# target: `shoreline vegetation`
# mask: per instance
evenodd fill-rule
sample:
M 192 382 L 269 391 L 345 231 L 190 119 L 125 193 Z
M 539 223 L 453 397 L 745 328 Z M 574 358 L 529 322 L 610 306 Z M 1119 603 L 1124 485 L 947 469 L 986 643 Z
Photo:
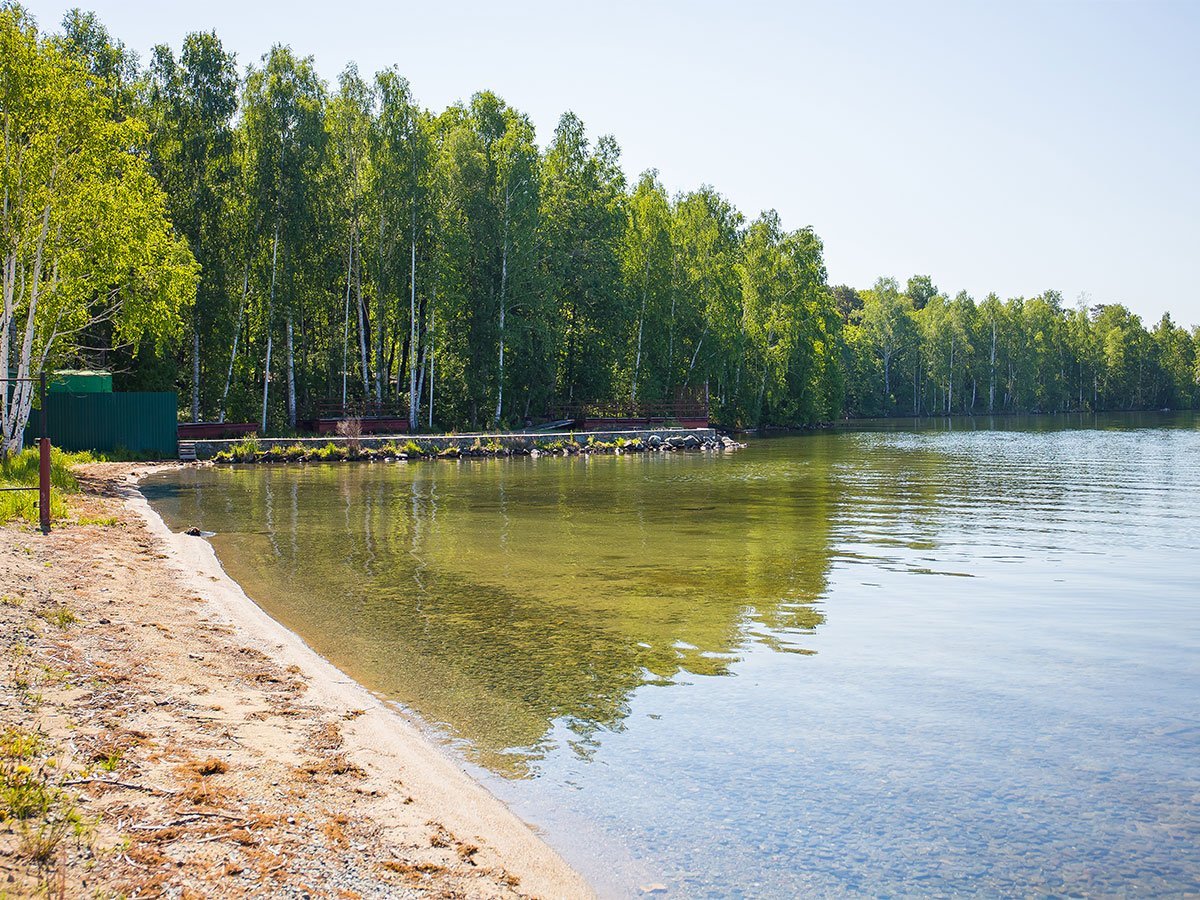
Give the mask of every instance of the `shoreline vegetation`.
M 14 251 L 0 275 L 5 298 L 0 334 L 29 334 L 4 360 L 20 379 L 65 367 L 109 369 L 117 390 L 175 391 L 189 421 L 252 424 L 263 434 L 288 434 L 321 409 L 368 410 L 424 430 L 497 430 L 572 417 L 582 406 L 601 405 L 619 415 L 705 396 L 711 419 L 728 427 L 805 426 L 862 416 L 1191 409 L 1200 404 L 1200 327 L 1163 315 L 1152 322 L 1109 298 L 1067 297 L 1057 290 L 1007 297 L 941 289 L 928 273 L 852 286 L 831 284 L 816 227 L 787 228 L 776 210 L 745 213 L 709 184 L 672 193 L 654 169 L 626 174 L 615 136 L 589 134 L 579 116 L 565 111 L 552 134 L 538 136 L 528 115 L 487 89 L 439 111 L 424 107 L 397 66 L 365 76 L 350 62 L 334 86 L 319 76 L 314 59 L 279 43 L 257 59 L 237 59 L 214 32 L 194 32 L 140 60 L 92 14 L 75 9 L 51 32 L 15 3 L 0 4 L 4 181 L 25 186 L 0 211 L 0 227 Z M 0 451 L 20 450 L 35 391 L 30 380 L 0 394 Z
M 4 896 L 259 895 L 264 893 L 378 898 L 424 894 L 471 897 L 590 896 L 590 889 L 534 832 L 469 776 L 412 722 L 345 676 L 258 608 L 223 572 L 208 542 L 169 531 L 136 489 L 137 479 L 159 467 L 124 464 L 83 464 L 70 503 L 78 522 L 42 537 L 19 523 L 0 526 L 0 629 L 3 657 L 0 715 L 0 855 L 7 873 Z
M 214 453 L 211 460 L 216 464 L 339 461 L 376 461 L 393 462 L 416 460 L 557 456 L 686 452 L 711 452 L 743 449 L 746 445 L 727 437 L 693 430 L 683 434 L 651 433 L 644 437 L 615 437 L 611 440 L 597 439 L 595 435 L 571 434 L 555 440 L 531 439 L 516 435 L 496 435 L 459 439 L 452 436 L 413 438 L 401 441 L 390 439 L 375 440 L 348 438 L 337 440 L 310 439 L 303 441 L 272 440 L 264 443 L 256 437 L 248 437 Z

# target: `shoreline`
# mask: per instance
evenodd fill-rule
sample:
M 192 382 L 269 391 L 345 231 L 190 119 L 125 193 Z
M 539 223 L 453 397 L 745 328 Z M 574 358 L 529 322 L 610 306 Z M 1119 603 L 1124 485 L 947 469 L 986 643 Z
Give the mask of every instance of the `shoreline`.
M 430 806 L 449 830 L 496 854 L 506 871 L 518 877 L 521 889 L 540 897 L 570 897 L 593 896 L 589 886 L 531 828 L 454 761 L 413 722 L 310 648 L 300 637 L 261 609 L 225 571 L 208 540 L 172 532 L 133 482 L 126 504 L 142 518 L 150 532 L 169 546 L 168 554 L 187 582 L 261 650 L 281 664 L 298 666 L 311 680 L 307 697 L 339 711 L 364 710 L 342 729 L 346 754 L 367 772 L 387 779 L 400 778 L 416 802 Z
M 0 858 L 12 874 L 5 890 L 133 893 L 198 895 L 369 896 L 592 897 L 595 891 L 540 836 L 405 715 L 342 672 L 254 603 L 225 572 L 208 540 L 172 532 L 137 487 L 141 477 L 176 465 L 101 464 L 84 467 L 82 503 L 105 524 L 70 524 L 44 538 L 18 526 L 0 527 L 0 574 L 5 582 L 6 663 L 19 703 L 0 703 L 0 732 L 26 728 L 38 735 L 37 749 L 16 772 L 31 768 L 61 786 L 63 804 L 89 823 L 86 838 L 61 837 L 52 855 L 36 860 L 28 851 L 29 824 L 13 821 L 0 824 Z
M 375 461 L 456 460 L 466 458 L 502 458 L 518 456 L 568 456 L 572 455 L 727 451 L 745 447 L 711 427 L 679 428 L 672 427 L 539 433 L 519 433 L 416 435 L 328 435 L 319 437 L 261 438 L 253 435 L 237 439 L 202 439 L 181 442 L 181 458 L 218 463 L 276 463 L 317 461 Z

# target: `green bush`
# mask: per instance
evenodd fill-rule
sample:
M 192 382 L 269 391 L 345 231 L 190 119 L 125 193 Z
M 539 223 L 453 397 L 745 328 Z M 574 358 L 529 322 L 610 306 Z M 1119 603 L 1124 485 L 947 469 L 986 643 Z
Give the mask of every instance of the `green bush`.
M 233 445 L 229 451 L 231 461 L 236 462 L 255 462 L 259 459 L 260 448 L 258 439 L 256 435 L 249 435 L 241 441 Z
M 329 442 L 324 447 L 314 450 L 312 454 L 313 459 L 328 461 L 339 461 L 347 459 L 347 449 L 333 442 Z

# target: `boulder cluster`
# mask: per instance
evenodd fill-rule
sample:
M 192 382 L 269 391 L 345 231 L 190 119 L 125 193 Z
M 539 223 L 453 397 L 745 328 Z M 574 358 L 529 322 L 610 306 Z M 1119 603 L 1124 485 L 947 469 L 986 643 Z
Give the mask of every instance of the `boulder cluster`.
M 651 434 L 646 439 L 638 438 L 630 440 L 618 439 L 612 442 L 590 440 L 584 443 L 573 440 L 555 442 L 549 445 L 537 445 L 527 448 L 509 448 L 507 455 L 527 454 L 534 457 L 545 455 L 567 455 L 601 453 L 629 453 L 695 451 L 718 451 L 740 449 L 746 446 L 726 436 L 702 438 L 694 434 L 661 436 L 657 434 Z
M 412 439 L 400 444 L 389 441 L 377 446 L 367 446 L 350 441 L 319 444 L 266 445 L 255 439 L 249 439 L 217 453 L 212 460 L 217 463 L 246 463 L 344 461 L 380 461 L 391 462 L 420 459 L 453 459 L 477 457 L 490 457 L 610 454 L 698 451 L 723 451 L 739 449 L 746 446 L 727 436 L 702 437 L 693 433 L 681 434 L 651 434 L 644 438 L 616 438 L 610 442 L 591 438 L 581 442 L 575 435 L 552 441 L 523 439 L 519 437 L 479 439 L 446 445 Z

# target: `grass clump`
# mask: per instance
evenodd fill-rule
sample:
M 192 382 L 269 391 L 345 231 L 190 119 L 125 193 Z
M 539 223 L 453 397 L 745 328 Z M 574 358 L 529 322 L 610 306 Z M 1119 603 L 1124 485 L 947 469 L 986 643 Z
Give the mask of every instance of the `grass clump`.
M 86 516 L 80 516 L 76 519 L 76 523 L 80 525 L 94 525 L 104 527 L 112 527 L 117 525 L 119 521 L 117 517 L 113 516 Z
M 69 453 L 52 447 L 51 454 L 51 520 L 69 517 L 69 507 L 63 495 L 79 493 L 79 483 L 72 469 L 73 465 L 95 461 L 90 453 Z M 39 480 L 39 449 L 33 447 L 0 459 L 0 487 L 37 487 Z M 14 520 L 23 520 L 35 524 L 39 519 L 37 490 L 22 491 L 0 491 L 0 524 Z
M 329 461 L 341 461 L 347 459 L 347 448 L 330 441 L 322 448 L 315 449 L 312 453 L 311 458 L 318 460 Z
M 410 458 L 432 458 L 437 456 L 439 452 L 435 446 L 431 444 L 422 444 L 412 439 L 408 439 L 400 449 Z
M 252 434 L 232 446 L 228 451 L 231 462 L 257 462 L 260 452 L 259 442 L 257 436 Z
M 96 761 L 100 769 L 109 773 L 115 772 L 123 755 L 121 750 L 117 749 L 113 749 L 108 751 L 98 759 Z
M 55 608 L 39 612 L 39 616 L 57 627 L 61 630 L 65 630 L 79 621 L 75 613 L 68 607 L 64 605 L 60 605 Z
M 84 837 L 92 827 L 81 814 L 73 798 L 58 782 L 63 777 L 54 758 L 47 755 L 48 748 L 40 734 L 19 728 L 7 728 L 0 736 L 0 821 L 11 825 L 18 836 L 18 854 L 39 866 L 45 866 L 53 860 L 63 839 L 71 834 L 78 838 Z
M 39 481 L 39 471 L 40 459 L 38 447 L 29 447 L 19 453 L 0 458 L 0 481 L 10 485 L 38 486 Z M 51 487 L 65 493 L 78 493 L 79 483 L 72 469 L 76 465 L 95 462 L 96 458 L 90 452 L 71 453 L 51 447 Z

